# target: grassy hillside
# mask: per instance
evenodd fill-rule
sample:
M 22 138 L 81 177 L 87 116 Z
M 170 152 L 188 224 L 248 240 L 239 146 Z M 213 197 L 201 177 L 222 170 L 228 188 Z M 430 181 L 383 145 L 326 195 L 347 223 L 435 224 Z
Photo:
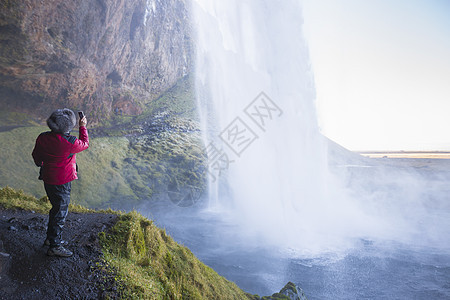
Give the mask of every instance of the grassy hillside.
M 100 241 L 104 254 L 105 263 L 116 270 L 115 278 L 119 283 L 119 291 L 123 299 L 249 299 L 254 297 L 244 292 L 235 285 L 198 260 L 189 249 L 176 243 L 164 230 L 159 228 L 151 221 L 134 211 L 126 214 L 120 212 L 106 211 L 119 214 L 119 221 L 108 231 L 100 234 Z M 17 208 L 31 210 L 42 213 L 48 213 L 50 205 L 46 197 L 39 199 L 8 187 L 0 190 L 0 207 L 7 208 Z M 80 212 L 94 212 L 80 206 L 71 205 L 69 210 Z
M 117 115 L 100 126 L 95 128 L 88 127 L 90 138 L 90 148 L 76 156 L 79 169 L 79 180 L 72 185 L 72 202 L 92 208 L 105 208 L 109 207 L 132 208 L 141 200 L 154 198 L 168 193 L 168 188 L 188 186 L 202 190 L 204 182 L 204 170 L 205 158 L 196 119 L 194 100 L 188 78 L 182 80 L 160 98 L 149 104 L 141 116 L 127 116 Z M 28 122 L 25 115 L 10 117 L 5 113 L 5 118 L 10 121 L 4 123 L 0 122 L 0 142 L 3 146 L 0 152 L 0 187 L 8 186 L 21 189 L 39 198 L 45 195 L 42 181 L 37 180 L 39 169 L 33 165 L 31 154 L 37 136 L 42 132 L 50 130 L 45 126 L 41 126 Z M 77 136 L 78 132 L 74 130 L 72 134 Z
M 44 127 L 35 127 L 21 127 L 8 131 L 0 132 L 0 142 L 2 145 L 0 153 L 0 187 L 9 186 L 22 189 L 38 197 L 43 197 L 45 193 L 42 181 L 38 181 L 39 170 L 34 164 L 31 155 L 34 145 L 36 139 L 39 134 L 44 131 L 49 131 Z

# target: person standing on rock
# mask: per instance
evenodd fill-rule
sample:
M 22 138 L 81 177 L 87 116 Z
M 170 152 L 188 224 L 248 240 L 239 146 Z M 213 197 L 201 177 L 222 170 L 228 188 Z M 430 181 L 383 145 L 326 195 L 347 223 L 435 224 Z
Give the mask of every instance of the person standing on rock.
M 89 140 L 86 126 L 88 122 L 84 116 L 79 120 L 79 138 L 70 135 L 70 132 L 76 124 L 76 117 L 74 112 L 69 109 L 65 108 L 55 110 L 47 120 L 47 124 L 51 131 L 42 133 L 38 136 L 32 155 L 35 164 L 41 168 L 39 179 L 43 179 L 45 189 L 52 206 L 50 211 L 47 232 L 47 237 L 44 244 L 50 246 L 47 252 L 49 256 L 69 257 L 74 254 L 70 251 L 62 246 L 63 242 L 61 238 L 62 231 L 68 211 L 70 200 L 71 186 L 71 182 L 77 178 L 76 153 L 86 150 L 89 146 Z

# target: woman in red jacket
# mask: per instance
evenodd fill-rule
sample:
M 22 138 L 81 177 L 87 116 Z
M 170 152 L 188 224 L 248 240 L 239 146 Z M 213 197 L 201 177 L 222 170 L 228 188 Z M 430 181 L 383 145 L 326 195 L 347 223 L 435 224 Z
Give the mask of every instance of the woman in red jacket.
M 74 254 L 70 251 L 62 246 L 63 242 L 61 238 L 62 231 L 68 211 L 68 207 L 70 202 L 71 182 L 77 178 L 76 154 L 88 148 L 89 144 L 88 133 L 86 127 L 87 121 L 84 116 L 79 122 L 79 138 L 70 135 L 70 132 L 76 124 L 76 117 L 74 112 L 69 109 L 65 108 L 54 111 L 47 120 L 47 124 L 52 131 L 41 133 L 38 137 L 32 154 L 35 164 L 41 168 L 40 177 L 44 182 L 44 186 L 48 197 L 52 205 L 49 215 L 46 244 L 51 247 L 47 250 L 47 255 L 52 256 L 70 257 Z

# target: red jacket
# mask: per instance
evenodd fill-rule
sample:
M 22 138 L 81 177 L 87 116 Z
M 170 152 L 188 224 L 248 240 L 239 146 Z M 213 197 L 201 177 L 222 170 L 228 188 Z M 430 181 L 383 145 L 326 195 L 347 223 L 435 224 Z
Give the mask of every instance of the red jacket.
M 85 126 L 81 126 L 79 129 L 79 136 L 78 140 L 75 136 L 65 135 L 60 133 L 50 132 L 41 133 L 36 140 L 36 144 L 32 153 L 33 158 L 36 165 L 42 167 L 42 179 L 46 184 L 61 185 L 69 182 L 78 178 L 76 168 L 76 154 L 88 148 L 89 144 L 88 132 Z

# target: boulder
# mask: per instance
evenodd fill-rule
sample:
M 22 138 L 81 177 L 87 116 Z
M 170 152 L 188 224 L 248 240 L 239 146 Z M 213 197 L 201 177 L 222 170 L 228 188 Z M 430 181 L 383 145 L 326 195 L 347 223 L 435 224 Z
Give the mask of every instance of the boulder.
M 288 282 L 280 291 L 280 294 L 282 294 L 286 296 L 291 300 L 307 300 L 307 299 L 302 289 L 298 287 L 293 283 L 292 282 Z

